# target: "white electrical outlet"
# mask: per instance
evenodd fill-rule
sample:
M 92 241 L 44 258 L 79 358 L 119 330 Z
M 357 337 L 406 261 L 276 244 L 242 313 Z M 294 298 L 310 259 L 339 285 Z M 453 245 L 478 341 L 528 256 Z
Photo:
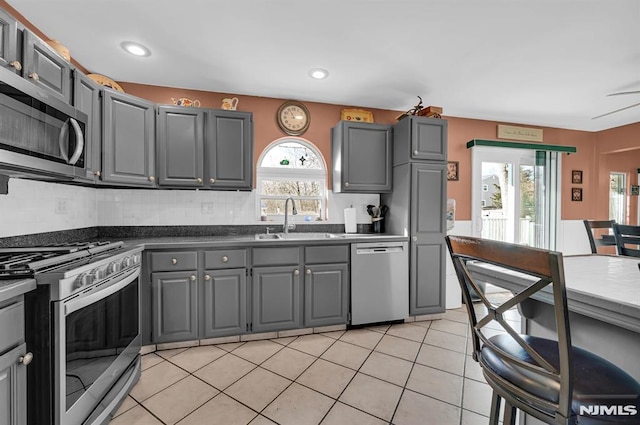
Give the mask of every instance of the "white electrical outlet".
M 201 205 L 201 214 L 206 214 L 211 215 L 209 214 L 214 214 L 214 203 L 210 202 L 202 202 Z
M 54 209 L 56 214 L 67 214 L 68 212 L 67 203 L 67 199 L 59 198 L 55 200 L 55 209 Z

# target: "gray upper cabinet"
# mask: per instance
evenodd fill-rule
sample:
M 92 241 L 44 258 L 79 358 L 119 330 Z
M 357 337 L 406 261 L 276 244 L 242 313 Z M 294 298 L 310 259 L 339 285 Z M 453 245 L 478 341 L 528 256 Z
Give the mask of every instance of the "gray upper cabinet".
M 100 88 L 96 83 L 78 70 L 73 71 L 74 78 L 73 103 L 75 107 L 86 114 L 88 118 L 85 129 L 85 135 L 86 167 L 87 171 L 86 178 L 92 180 L 100 176 L 101 172 L 101 159 L 102 137 L 101 117 Z
M 72 102 L 71 65 L 46 43 L 34 34 L 28 30 L 23 30 L 23 76 L 37 85 L 46 89 L 65 100 L 68 104 Z
M 205 165 L 209 186 L 213 188 L 238 189 L 252 189 L 253 183 L 253 118 L 251 113 L 234 111 L 218 110 L 207 111 L 206 121 L 207 141 L 205 147 L 206 161 Z
M 169 106 L 159 106 L 158 111 L 157 130 L 158 168 L 159 182 L 160 186 L 175 187 L 196 187 L 212 189 L 251 189 L 253 182 L 253 137 L 252 114 L 243 112 Z
M 333 188 L 333 192 L 370 193 L 378 193 L 389 192 L 392 188 L 392 131 L 390 125 L 342 121 L 332 129 Z
M 151 342 L 155 344 L 198 339 L 197 308 L 197 273 L 194 269 L 185 271 L 152 273 L 151 278 L 151 303 L 152 329 Z
M 433 118 L 413 116 L 407 116 L 394 125 L 394 142 L 393 165 L 398 165 L 413 160 L 446 161 L 447 157 L 447 133 L 448 125 L 446 120 Z
M 17 46 L 18 40 L 17 22 L 13 17 L 0 8 L 0 66 L 8 68 L 18 73 L 22 68 L 22 65 L 19 59 Z
M 152 187 L 156 186 L 155 167 L 155 141 L 154 104 L 145 100 L 106 89 L 102 91 L 103 100 L 102 104 L 103 122 L 103 146 L 102 153 L 103 157 L 101 178 L 103 182 L 114 184 L 123 184 L 131 186 L 141 186 Z
M 171 186 L 202 187 L 204 180 L 203 155 L 204 145 L 204 113 L 202 109 L 173 106 L 159 106 L 157 124 L 158 176 L 160 186 Z

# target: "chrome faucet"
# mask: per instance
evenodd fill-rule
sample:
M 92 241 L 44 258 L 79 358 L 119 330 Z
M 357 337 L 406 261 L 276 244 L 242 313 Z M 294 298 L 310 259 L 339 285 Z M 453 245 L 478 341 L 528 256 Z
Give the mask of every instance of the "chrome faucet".
M 297 215 L 297 211 L 294 199 L 292 197 L 288 197 L 285 202 L 284 215 L 284 219 L 283 232 L 288 234 L 290 225 L 288 223 L 288 203 L 290 199 L 292 203 L 292 213 L 293 215 Z M 291 229 L 295 229 L 295 225 L 293 222 L 291 225 Z

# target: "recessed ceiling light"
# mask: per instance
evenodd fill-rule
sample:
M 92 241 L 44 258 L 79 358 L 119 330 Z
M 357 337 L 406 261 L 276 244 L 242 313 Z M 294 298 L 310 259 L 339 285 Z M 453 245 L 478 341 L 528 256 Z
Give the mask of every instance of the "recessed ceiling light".
M 329 74 L 327 70 L 319 68 L 314 68 L 309 71 L 309 74 L 312 78 L 317 79 L 322 79 L 327 78 Z
M 126 51 L 131 54 L 137 56 L 150 56 L 151 54 L 150 50 L 144 46 L 138 43 L 132 42 L 126 42 L 121 43 L 121 47 Z

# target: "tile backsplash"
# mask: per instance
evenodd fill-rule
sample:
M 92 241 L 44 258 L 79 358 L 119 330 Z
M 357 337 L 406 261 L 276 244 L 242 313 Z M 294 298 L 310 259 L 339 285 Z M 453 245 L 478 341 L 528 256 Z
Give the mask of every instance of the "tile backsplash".
M 0 195 L 0 237 L 100 226 L 215 225 L 240 225 L 261 223 L 256 217 L 256 192 L 188 190 L 116 189 L 100 189 L 18 179 L 9 179 L 9 195 Z M 343 209 L 352 205 L 357 209 L 357 223 L 371 223 L 365 205 L 370 204 L 379 205 L 379 194 L 335 194 L 328 192 L 328 219 L 325 223 L 344 223 Z

